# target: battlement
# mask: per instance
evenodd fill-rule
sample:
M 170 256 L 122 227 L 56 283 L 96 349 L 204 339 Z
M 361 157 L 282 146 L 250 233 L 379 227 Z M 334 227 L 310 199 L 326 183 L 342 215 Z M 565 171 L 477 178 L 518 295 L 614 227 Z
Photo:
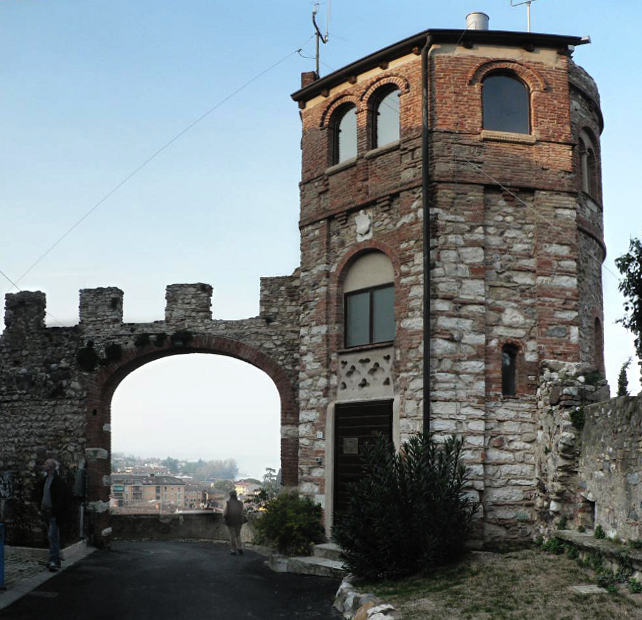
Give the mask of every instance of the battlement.
M 187 321 L 212 320 L 211 299 L 213 290 L 210 285 L 202 283 L 196 283 L 194 284 L 176 284 L 168 285 L 166 289 L 166 299 L 165 320 L 169 323 L 178 323 Z
M 9 293 L 5 295 L 5 325 L 7 330 L 12 331 L 30 331 L 41 329 L 45 326 L 46 302 L 46 294 L 40 291 L 23 291 L 16 293 Z
M 90 289 L 81 289 L 80 294 L 79 314 L 81 325 L 89 325 L 98 323 L 105 324 L 121 324 L 123 320 L 123 291 L 115 287 L 102 287 Z

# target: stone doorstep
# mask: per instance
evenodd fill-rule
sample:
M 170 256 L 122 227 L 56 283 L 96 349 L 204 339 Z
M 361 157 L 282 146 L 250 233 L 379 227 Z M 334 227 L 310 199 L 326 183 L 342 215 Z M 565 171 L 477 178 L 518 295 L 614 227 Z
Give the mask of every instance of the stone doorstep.
M 313 556 L 318 557 L 325 558 L 341 562 L 341 548 L 335 543 L 328 543 L 318 544 L 314 546 Z
M 328 577 L 342 578 L 346 572 L 342 563 L 337 561 L 326 558 L 310 556 L 304 557 L 295 557 L 287 558 L 287 572 L 300 574 L 304 574 Z

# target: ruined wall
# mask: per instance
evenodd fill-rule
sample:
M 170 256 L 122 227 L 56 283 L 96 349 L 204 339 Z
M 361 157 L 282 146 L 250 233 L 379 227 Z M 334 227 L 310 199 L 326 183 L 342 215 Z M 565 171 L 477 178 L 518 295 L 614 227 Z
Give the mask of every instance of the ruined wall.
M 281 399 L 281 452 L 284 483 L 295 486 L 298 480 L 298 277 L 296 273 L 290 277 L 262 279 L 261 316 L 235 321 L 213 320 L 211 314 L 211 286 L 204 284 L 176 284 L 167 287 L 165 321 L 135 324 L 122 322 L 123 292 L 116 288 L 85 289 L 80 293 L 80 323 L 74 327 L 45 328 L 45 296 L 41 292 L 10 294 L 6 297 L 5 329 L 0 340 L 0 469 L 6 482 L 2 486 L 0 520 L 7 522 L 8 541 L 36 544 L 43 539 L 38 516 L 39 500 L 34 494 L 43 461 L 48 457 L 59 459 L 67 476 L 86 466 L 88 474 L 88 519 L 98 543 L 102 531 L 108 532 L 107 518 L 110 465 L 110 405 L 113 392 L 125 376 L 145 363 L 169 355 L 203 352 L 233 356 L 263 369 L 274 381 Z
M 587 503 L 587 489 L 584 476 L 578 474 L 578 464 L 583 444 L 581 437 L 588 411 L 595 407 L 593 403 L 609 400 L 609 388 L 601 374 L 592 366 L 551 360 L 543 362 L 541 381 L 537 392 L 538 424 L 535 458 L 536 487 L 535 508 L 537 513 L 538 531 L 543 534 L 551 533 L 562 517 L 575 526 L 593 527 L 592 509 Z
M 584 427 L 581 434 L 581 450 L 579 460 L 578 475 L 583 488 L 583 496 L 589 509 L 594 510 L 595 525 L 601 525 L 607 535 L 625 540 L 640 540 L 642 535 L 642 399 L 638 397 L 620 397 L 584 408 Z

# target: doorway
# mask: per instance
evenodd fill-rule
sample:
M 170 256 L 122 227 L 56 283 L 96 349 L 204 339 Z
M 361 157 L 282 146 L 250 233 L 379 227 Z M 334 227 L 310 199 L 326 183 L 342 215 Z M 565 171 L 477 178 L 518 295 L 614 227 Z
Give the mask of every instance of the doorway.
M 334 472 L 334 491 L 333 506 L 334 518 L 347 507 L 350 495 L 349 485 L 360 478 L 362 470 L 362 462 L 361 457 L 364 447 L 380 434 L 392 443 L 392 426 L 393 400 L 371 401 L 356 403 L 337 404 L 335 411 Z

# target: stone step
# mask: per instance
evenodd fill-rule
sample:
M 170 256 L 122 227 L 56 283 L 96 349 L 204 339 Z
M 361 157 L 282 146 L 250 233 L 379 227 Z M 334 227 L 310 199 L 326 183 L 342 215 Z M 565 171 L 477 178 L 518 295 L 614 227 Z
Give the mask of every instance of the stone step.
M 313 555 L 315 557 L 320 557 L 329 559 L 341 562 L 341 548 L 336 544 L 331 542 L 329 543 L 318 544 L 314 546 Z
M 312 575 L 337 578 L 341 579 L 345 576 L 346 572 L 341 562 L 321 557 L 308 556 L 304 557 L 292 557 L 287 559 L 287 572 L 292 573 Z

